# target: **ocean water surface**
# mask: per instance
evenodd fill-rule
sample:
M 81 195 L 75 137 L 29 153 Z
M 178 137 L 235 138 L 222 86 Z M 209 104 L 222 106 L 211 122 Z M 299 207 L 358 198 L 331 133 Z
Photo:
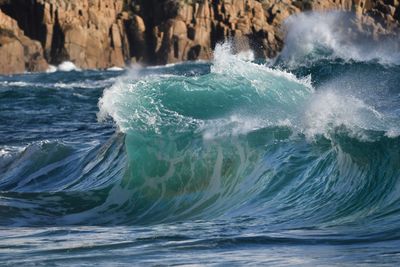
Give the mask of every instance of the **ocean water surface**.
M 156 67 L 135 67 L 122 71 L 86 71 L 74 70 L 0 77 L 0 265 L 47 266 L 205 265 L 338 266 L 398 266 L 400 262 L 400 69 L 398 54 L 375 46 L 348 42 L 333 28 L 338 14 L 325 16 L 324 24 L 318 15 L 304 15 L 288 21 L 287 45 L 276 59 L 266 62 L 256 62 L 250 52 L 234 54 L 229 43 L 220 44 L 216 47 L 213 61 L 186 63 Z M 307 25 L 320 21 L 311 33 Z

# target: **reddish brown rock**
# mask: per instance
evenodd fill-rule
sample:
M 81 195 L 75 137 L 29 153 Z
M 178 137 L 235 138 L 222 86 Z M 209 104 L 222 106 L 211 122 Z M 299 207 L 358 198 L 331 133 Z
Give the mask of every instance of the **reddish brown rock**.
M 123 6 L 123 0 L 81 0 L 61 1 L 62 3 L 50 0 L 37 0 L 43 5 L 44 15 L 43 22 L 49 30 L 45 40 L 46 54 L 50 56 L 50 61 L 54 63 L 59 63 L 64 60 L 68 60 L 73 62 L 78 66 L 82 68 L 105 68 L 113 66 L 123 67 L 127 58 L 124 54 L 124 46 L 126 46 L 124 28 L 119 26 L 123 19 L 121 15 Z M 55 38 L 61 40 L 56 44 L 52 43 Z M 54 53 L 54 50 L 63 51 L 59 53 Z
M 128 15 L 123 16 L 123 0 L 45 0 L 27 1 L 15 0 L 3 6 L 6 12 L 17 19 L 20 27 L 32 38 L 39 40 L 43 47 L 46 56 L 49 62 L 53 64 L 58 64 L 66 60 L 72 61 L 78 66 L 82 68 L 107 68 L 113 66 L 123 67 L 129 58 L 129 53 L 128 42 L 125 30 L 124 21 L 130 18 Z M 32 12 L 35 16 L 30 19 L 35 20 L 30 23 L 25 23 L 26 18 L 30 16 Z M 37 28 L 41 28 L 40 32 Z
M 24 52 L 23 47 L 17 39 L 4 36 L 0 36 L 0 74 L 6 74 L 21 73 L 25 71 Z
M 17 22 L 13 19 L 6 15 L 0 10 L 0 73 L 4 74 L 21 73 L 27 71 L 31 72 L 38 71 L 44 71 L 49 67 L 43 56 L 43 51 L 40 43 L 31 39 L 24 35 L 24 33 L 18 26 Z

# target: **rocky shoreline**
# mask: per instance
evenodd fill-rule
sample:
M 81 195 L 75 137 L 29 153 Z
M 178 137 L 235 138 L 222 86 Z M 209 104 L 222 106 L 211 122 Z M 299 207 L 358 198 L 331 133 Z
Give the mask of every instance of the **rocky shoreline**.
M 183 0 L 61 0 L 0 0 L 0 74 L 8 74 L 46 71 L 50 65 L 57 65 L 64 61 L 71 61 L 78 67 L 84 69 L 105 69 L 111 67 L 123 67 L 132 63 L 139 63 L 152 65 L 211 58 L 213 49 L 217 43 L 227 39 L 251 40 L 247 43 L 256 53 L 257 57 L 273 57 L 282 49 L 284 36 L 283 22 L 291 15 L 301 12 L 338 10 L 353 13 L 360 32 L 367 32 L 375 40 L 395 33 L 399 27 L 400 7 L 398 0 L 307 0 L 303 1 L 281 0 Z

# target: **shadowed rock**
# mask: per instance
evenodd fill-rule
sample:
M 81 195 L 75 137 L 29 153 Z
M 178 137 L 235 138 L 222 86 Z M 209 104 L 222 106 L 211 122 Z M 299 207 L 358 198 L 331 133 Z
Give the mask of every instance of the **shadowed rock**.
M 17 22 L 0 11 L 0 73 L 6 74 L 19 73 L 26 71 L 44 71 L 49 67 L 43 56 L 43 52 L 41 44 L 37 41 L 32 40 L 23 34 L 25 33 L 18 27 Z

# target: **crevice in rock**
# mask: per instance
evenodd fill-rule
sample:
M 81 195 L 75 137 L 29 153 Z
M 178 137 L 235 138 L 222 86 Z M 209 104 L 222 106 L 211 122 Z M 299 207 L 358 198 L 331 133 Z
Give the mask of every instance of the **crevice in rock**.
M 31 39 L 40 41 L 44 48 L 47 31 L 45 25 L 41 22 L 43 22 L 44 12 L 44 6 L 36 1 L 13 0 L 1 5 L 1 9 L 4 13 L 17 21 L 19 27 L 23 30 L 25 35 Z
M 60 25 L 58 21 L 58 14 L 56 11 L 55 16 L 55 23 L 53 28 L 53 32 L 51 44 L 50 58 L 47 60 L 52 64 L 59 64 L 63 61 L 67 59 L 65 55 L 64 47 L 65 37 Z

